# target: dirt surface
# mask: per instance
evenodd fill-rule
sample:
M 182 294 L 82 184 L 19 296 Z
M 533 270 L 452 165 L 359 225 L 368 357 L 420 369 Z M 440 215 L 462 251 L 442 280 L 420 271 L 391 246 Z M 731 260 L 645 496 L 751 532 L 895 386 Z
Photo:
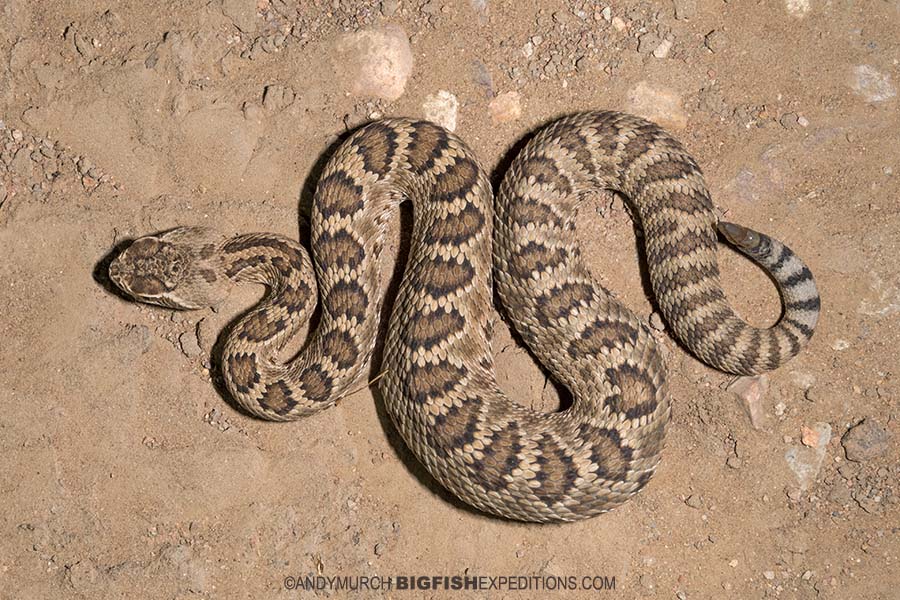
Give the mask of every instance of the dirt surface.
M 0 445 L 0 598 L 196 598 L 427 597 L 896 598 L 900 582 L 900 487 L 897 350 L 900 313 L 900 112 L 898 106 L 900 8 L 896 2 L 678 0 L 674 3 L 484 0 L 119 2 L 8 2 L 0 4 Z M 219 330 L 257 298 L 260 290 L 243 290 L 219 309 L 177 314 L 130 303 L 111 292 L 103 276 L 105 261 L 124 240 L 177 225 L 206 224 L 235 232 L 262 230 L 305 238 L 304 211 L 323 159 L 346 131 L 382 114 L 455 118 L 457 131 L 497 175 L 514 144 L 556 115 L 592 108 L 631 110 L 660 121 L 685 143 L 702 166 L 722 215 L 787 241 L 811 266 L 823 297 L 823 316 L 810 347 L 764 380 L 737 381 L 698 363 L 664 331 L 674 408 L 662 464 L 646 489 L 620 509 L 585 522 L 556 527 L 507 523 L 469 511 L 441 490 L 404 448 L 377 399 L 367 386 L 319 416 L 288 424 L 261 422 L 238 412 L 216 392 L 214 344 Z M 641 251 L 622 200 L 598 195 L 581 212 L 578 232 L 595 274 L 641 316 L 649 319 L 654 307 L 640 276 Z M 401 575 L 526 576 L 531 590 L 436 591 L 285 589 L 285 577 L 397 577 Z M 559 405 L 555 388 L 501 324 L 495 348 L 502 386 L 523 404 L 550 412 Z M 725 286 L 737 309 L 755 324 L 772 323 L 779 315 L 778 295 L 763 273 L 728 249 L 721 252 Z M 377 98 L 354 73 L 354 35 L 367 30 L 410 46 L 386 65 L 396 99 Z M 584 576 L 614 578 L 615 590 L 582 590 Z

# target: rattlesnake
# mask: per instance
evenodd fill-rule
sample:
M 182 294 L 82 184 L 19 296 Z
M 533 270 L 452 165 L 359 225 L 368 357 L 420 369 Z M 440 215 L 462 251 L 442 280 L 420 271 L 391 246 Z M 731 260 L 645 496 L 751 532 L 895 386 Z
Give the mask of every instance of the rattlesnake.
M 653 123 L 618 112 L 590 112 L 563 118 L 542 129 L 522 150 L 503 179 L 495 204 L 487 175 L 461 139 L 431 123 L 400 119 L 376 121 L 352 133 L 325 166 L 314 198 L 311 222 L 315 267 L 299 244 L 280 235 L 256 234 L 227 238 L 209 229 L 183 228 L 138 239 L 110 264 L 110 279 L 137 299 L 180 309 L 218 304 L 233 282 L 262 282 L 270 289 L 263 301 L 237 321 L 224 342 L 221 369 L 229 392 L 245 410 L 264 419 L 291 420 L 327 408 L 357 385 L 375 346 L 385 270 L 379 259 L 387 226 L 402 199 L 412 199 L 414 215 L 411 250 L 387 330 L 380 387 L 388 413 L 408 446 L 438 481 L 471 506 L 496 515 L 526 521 L 574 520 L 606 512 L 643 488 L 658 464 L 670 408 L 663 361 L 653 337 L 639 319 L 591 279 L 572 231 L 579 199 L 592 190 L 613 188 L 629 198 L 643 232 L 651 283 L 661 311 L 676 337 L 706 363 L 731 373 L 752 374 L 776 368 L 797 353 L 811 337 L 819 313 L 819 297 L 810 271 L 784 244 L 740 226 L 717 221 L 700 169 L 678 142 Z M 498 291 L 511 321 L 540 362 L 574 395 L 571 408 L 543 415 L 511 401 L 497 385 L 491 352 L 493 267 Z M 771 329 L 752 328 L 734 314 L 721 288 L 716 258 L 717 231 L 766 269 L 778 283 L 784 305 L 783 317 Z M 317 279 L 322 292 L 321 320 L 303 351 L 286 364 L 275 357 L 315 308 Z

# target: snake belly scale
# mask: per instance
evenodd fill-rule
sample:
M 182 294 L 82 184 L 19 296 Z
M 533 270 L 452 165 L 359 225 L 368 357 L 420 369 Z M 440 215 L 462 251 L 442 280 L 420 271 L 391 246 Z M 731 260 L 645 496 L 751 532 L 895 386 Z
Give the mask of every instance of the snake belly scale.
M 494 200 L 489 182 L 476 157 L 459 138 L 432 123 L 399 119 L 380 120 L 354 132 L 328 161 L 316 191 L 311 218 L 313 261 L 296 241 L 269 233 L 227 237 L 208 229 L 185 227 L 138 239 L 110 264 L 110 279 L 136 299 L 175 308 L 195 308 L 218 303 L 233 283 L 258 282 L 269 287 L 264 299 L 235 323 L 223 343 L 222 370 L 229 393 L 249 412 L 265 419 L 292 420 L 327 408 L 359 384 L 375 344 L 386 269 L 380 258 L 388 224 L 405 198 L 413 202 L 414 221 L 410 253 L 387 330 L 380 387 L 388 412 L 405 442 L 434 477 L 460 499 L 485 512 L 524 521 L 571 521 L 596 515 L 619 505 L 644 487 L 659 463 L 670 407 L 662 355 L 645 325 L 593 280 L 583 262 L 573 229 L 580 198 L 597 189 L 615 189 L 629 198 L 644 234 L 651 282 L 658 305 L 676 337 L 706 363 L 730 373 L 749 374 L 774 369 L 798 353 L 814 333 L 820 299 L 808 267 L 782 243 L 750 229 L 717 220 L 700 168 L 675 139 L 651 122 L 618 112 L 589 112 L 563 118 L 538 131 L 512 163 Z M 534 354 L 573 395 L 572 407 L 549 415 L 532 411 L 509 399 L 496 383 L 491 346 L 493 277 L 508 316 Z M 716 258 L 717 232 L 768 271 L 779 287 L 785 310 L 771 329 L 753 328 L 734 314 L 720 285 Z M 276 356 L 314 309 L 319 282 L 322 318 L 303 351 L 288 363 L 279 362 Z

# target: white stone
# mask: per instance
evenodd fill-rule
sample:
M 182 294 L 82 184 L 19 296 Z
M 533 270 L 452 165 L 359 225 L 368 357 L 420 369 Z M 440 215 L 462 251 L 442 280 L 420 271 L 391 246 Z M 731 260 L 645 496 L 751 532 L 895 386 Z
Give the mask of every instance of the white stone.
M 455 130 L 457 125 L 458 101 L 455 95 L 445 90 L 439 90 L 437 94 L 427 95 L 422 105 L 422 107 L 425 118 L 442 126 L 451 132 Z
M 678 130 L 683 129 L 687 123 L 687 115 L 682 106 L 682 99 L 677 93 L 669 89 L 653 86 L 645 81 L 636 84 L 629 92 L 627 98 L 627 107 L 628 111 L 653 121 L 667 128 Z
M 769 386 L 767 375 L 751 376 L 740 377 L 730 384 L 727 389 L 738 397 L 750 418 L 752 426 L 756 429 L 764 429 L 766 425 L 765 410 L 762 403 L 763 398 L 765 397 Z
M 798 17 L 804 17 L 810 10 L 810 4 L 809 0 L 785 0 L 786 8 L 789 14 Z
M 342 36 L 338 41 L 336 51 L 336 69 L 347 91 L 355 95 L 382 98 L 386 100 L 396 100 L 404 93 L 406 84 L 413 68 L 413 57 L 408 38 L 404 31 L 397 26 L 392 25 L 381 28 L 368 29 Z
M 859 65 L 853 68 L 851 78 L 851 86 L 856 93 L 864 97 L 868 102 L 882 102 L 896 96 L 896 90 L 891 82 L 890 75 L 882 73 L 868 65 Z
M 533 55 L 534 51 L 534 46 L 532 42 L 528 41 L 523 45 L 522 49 L 522 53 L 524 57 L 529 58 Z
M 850 347 L 850 343 L 843 339 L 836 339 L 832 344 L 833 350 L 838 351 L 842 351 L 847 349 Z
M 861 314 L 882 316 L 900 312 L 900 285 L 895 284 L 885 280 L 878 274 L 873 271 L 869 273 L 871 282 L 869 283 L 870 290 L 868 294 L 860 300 L 859 306 L 857 312 Z
M 831 439 L 832 431 L 830 424 L 821 422 L 813 425 L 806 435 L 808 440 L 815 439 L 815 445 L 811 447 L 801 446 L 793 446 L 785 452 L 785 460 L 790 470 L 794 473 L 801 490 L 809 489 L 817 476 L 824 461 L 827 446 Z
M 653 52 L 653 56 L 657 58 L 665 58 L 669 53 L 673 45 L 672 41 L 667 39 L 663 39 L 662 41 Z

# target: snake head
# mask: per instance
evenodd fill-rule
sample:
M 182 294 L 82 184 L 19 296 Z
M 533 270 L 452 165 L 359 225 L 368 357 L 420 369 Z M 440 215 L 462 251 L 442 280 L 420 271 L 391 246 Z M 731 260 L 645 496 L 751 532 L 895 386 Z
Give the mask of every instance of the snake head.
M 176 309 L 194 309 L 217 304 L 224 294 L 215 284 L 217 279 L 215 264 L 216 246 L 215 242 L 216 234 L 209 229 L 181 227 L 159 234 L 138 238 L 110 263 L 109 276 L 115 285 L 138 301 Z
M 730 243 L 737 247 L 751 252 L 757 248 L 760 244 L 761 238 L 759 233 L 750 229 L 730 222 L 720 221 L 718 224 L 718 230 Z

